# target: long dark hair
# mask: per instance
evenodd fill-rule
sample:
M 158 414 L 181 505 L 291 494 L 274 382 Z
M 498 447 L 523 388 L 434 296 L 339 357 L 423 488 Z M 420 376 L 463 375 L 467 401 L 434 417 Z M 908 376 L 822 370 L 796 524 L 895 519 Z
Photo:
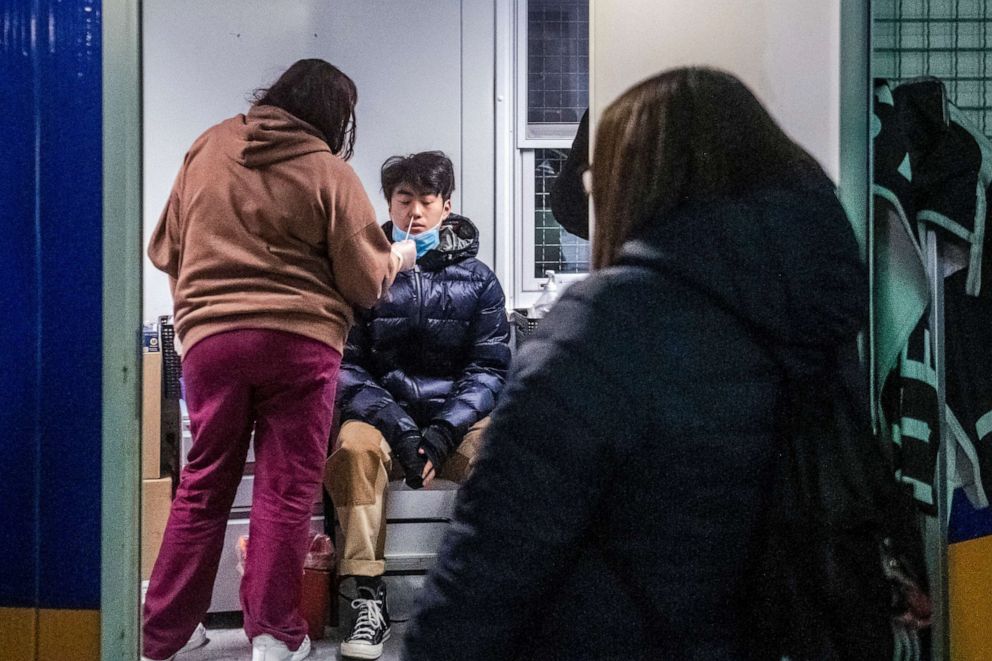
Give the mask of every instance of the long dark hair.
M 599 269 L 614 262 L 623 244 L 650 223 L 662 221 L 669 212 L 691 200 L 741 195 L 777 177 L 801 178 L 814 173 L 825 176 L 814 159 L 784 133 L 744 83 L 728 73 L 706 68 L 680 68 L 657 75 L 628 90 L 606 109 L 598 125 L 592 166 L 595 218 L 593 265 Z
M 353 81 L 336 67 L 321 59 L 302 59 L 293 64 L 270 87 L 257 90 L 254 94 L 254 105 L 270 105 L 279 107 L 311 125 L 321 132 L 333 153 L 347 160 L 353 155 L 357 126 L 354 109 L 357 102 L 357 89 Z

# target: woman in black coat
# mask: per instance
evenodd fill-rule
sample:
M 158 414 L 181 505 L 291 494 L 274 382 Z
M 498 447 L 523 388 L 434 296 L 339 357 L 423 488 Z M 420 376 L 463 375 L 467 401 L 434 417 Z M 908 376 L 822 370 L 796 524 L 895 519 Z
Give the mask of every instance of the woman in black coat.
M 866 280 L 854 236 L 829 179 L 810 156 L 784 134 L 745 86 L 729 75 L 705 69 L 681 69 L 659 75 L 629 90 L 605 111 L 596 136 L 592 192 L 595 208 L 594 275 L 569 288 L 516 358 L 475 472 L 460 492 L 455 520 L 428 580 L 406 642 L 405 659 L 754 659 L 749 625 L 764 615 L 749 608 L 749 589 L 760 554 L 778 436 L 776 410 L 785 380 L 824 369 L 838 349 L 854 342 L 867 310 Z M 888 634 L 886 614 L 878 613 L 879 626 Z

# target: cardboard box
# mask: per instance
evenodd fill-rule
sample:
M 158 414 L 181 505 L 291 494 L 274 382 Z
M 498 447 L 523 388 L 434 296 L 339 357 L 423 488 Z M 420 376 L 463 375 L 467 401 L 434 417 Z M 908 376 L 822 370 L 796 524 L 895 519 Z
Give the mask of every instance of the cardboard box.
M 147 479 L 142 481 L 141 554 L 141 577 L 143 581 L 148 579 L 160 549 L 171 506 L 172 496 L 172 481 L 170 477 L 155 479 Z
M 158 351 L 142 353 L 142 430 L 141 435 L 142 453 L 142 478 L 146 480 L 161 478 L 161 393 L 162 371 L 162 353 Z

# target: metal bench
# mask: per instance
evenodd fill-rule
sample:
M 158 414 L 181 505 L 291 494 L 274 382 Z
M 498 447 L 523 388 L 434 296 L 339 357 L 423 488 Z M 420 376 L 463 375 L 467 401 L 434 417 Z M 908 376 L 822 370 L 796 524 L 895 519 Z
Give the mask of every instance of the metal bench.
M 394 481 L 389 484 L 386 496 L 386 517 L 387 529 L 385 549 L 386 572 L 424 572 L 433 564 L 439 545 L 453 514 L 458 484 L 445 480 L 434 480 L 429 488 L 418 490 L 409 489 L 402 481 Z

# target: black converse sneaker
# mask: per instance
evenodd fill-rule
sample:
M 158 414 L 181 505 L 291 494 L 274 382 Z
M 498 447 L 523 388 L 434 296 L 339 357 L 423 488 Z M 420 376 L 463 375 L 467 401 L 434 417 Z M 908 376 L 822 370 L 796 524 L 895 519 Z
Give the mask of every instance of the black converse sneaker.
M 343 657 L 363 659 L 378 659 L 382 654 L 384 641 L 390 637 L 390 624 L 386 601 L 386 588 L 381 581 L 377 586 L 358 585 L 358 597 L 350 603 L 356 617 L 351 633 L 341 644 L 340 650 Z

